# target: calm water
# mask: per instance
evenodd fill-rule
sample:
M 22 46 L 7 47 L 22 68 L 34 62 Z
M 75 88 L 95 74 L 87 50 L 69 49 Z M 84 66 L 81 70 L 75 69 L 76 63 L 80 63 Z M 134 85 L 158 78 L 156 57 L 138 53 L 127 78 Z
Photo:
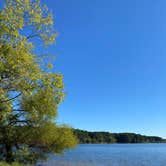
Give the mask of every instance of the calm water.
M 42 166 L 166 166 L 166 144 L 89 144 L 87 145 L 80 145 L 75 149 L 68 152 L 65 155 L 61 156 L 51 156 L 49 161 L 46 163 L 42 163 Z

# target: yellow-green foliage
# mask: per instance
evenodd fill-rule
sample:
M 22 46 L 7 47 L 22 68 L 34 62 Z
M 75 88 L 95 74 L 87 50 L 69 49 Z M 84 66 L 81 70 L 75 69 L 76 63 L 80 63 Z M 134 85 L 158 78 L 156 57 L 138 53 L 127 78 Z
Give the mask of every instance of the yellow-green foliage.
M 40 65 L 38 55 L 35 54 L 35 49 L 36 47 L 32 39 L 36 37 L 42 41 L 47 45 L 52 43 L 56 36 L 53 29 L 53 19 L 47 7 L 40 4 L 40 0 L 6 0 L 4 8 L 0 10 L 0 112 L 1 110 L 0 119 L 0 142 L 3 146 L 0 149 L 2 153 L 0 156 L 0 160 L 6 159 L 7 162 L 17 161 L 22 163 L 35 162 L 37 159 L 44 158 L 50 153 L 61 153 L 66 149 L 74 147 L 77 142 L 70 128 L 64 125 L 57 125 L 55 122 L 57 115 L 57 111 L 58 105 L 64 100 L 64 91 L 63 78 L 62 74 L 51 72 L 53 65 L 49 63 L 47 66 L 50 72 L 46 72 Z
M 24 166 L 22 164 L 16 163 L 9 164 L 5 162 L 0 162 L 0 166 Z

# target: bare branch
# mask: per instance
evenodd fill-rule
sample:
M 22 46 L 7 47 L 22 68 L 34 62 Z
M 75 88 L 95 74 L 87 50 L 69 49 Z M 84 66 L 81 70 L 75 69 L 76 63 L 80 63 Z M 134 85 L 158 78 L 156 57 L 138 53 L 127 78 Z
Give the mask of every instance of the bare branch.
M 32 34 L 34 35 L 30 35 L 26 37 L 27 40 L 35 37 L 39 37 L 41 35 L 39 34 Z
M 26 112 L 26 110 L 22 109 L 13 109 L 14 112 Z
M 20 123 L 28 124 L 33 122 L 30 120 L 13 120 L 15 121 L 12 121 L 7 125 L 10 126 L 14 125 Z
M 23 94 L 21 93 L 19 93 L 19 94 L 12 98 L 5 100 L 0 101 L 0 103 L 8 102 L 17 98 Z

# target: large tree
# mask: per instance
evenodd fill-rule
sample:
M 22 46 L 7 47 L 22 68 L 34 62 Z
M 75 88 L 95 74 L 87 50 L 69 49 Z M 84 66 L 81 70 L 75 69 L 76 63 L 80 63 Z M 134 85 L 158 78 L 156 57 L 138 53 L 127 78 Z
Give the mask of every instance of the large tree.
M 59 125 L 55 123 L 57 114 L 57 107 L 64 97 L 64 88 L 61 74 L 50 72 L 51 71 L 41 67 L 41 57 L 34 53 L 36 47 L 35 43 L 39 44 L 39 41 L 43 41 L 45 45 L 52 43 L 56 37 L 56 34 L 53 29 L 53 19 L 46 6 L 42 6 L 39 0 L 6 0 L 3 7 L 0 11 L 0 160 L 10 162 L 15 161 L 25 163 L 31 162 L 32 163 L 42 158 L 46 158 L 49 153 L 60 153 L 69 148 L 73 147 L 77 143 L 71 129 L 64 125 Z M 52 65 L 48 65 L 49 68 Z

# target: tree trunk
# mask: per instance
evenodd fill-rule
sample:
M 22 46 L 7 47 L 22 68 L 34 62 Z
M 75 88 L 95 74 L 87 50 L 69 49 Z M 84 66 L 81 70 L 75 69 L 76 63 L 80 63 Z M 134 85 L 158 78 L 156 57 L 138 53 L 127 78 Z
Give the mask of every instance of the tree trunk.
M 10 163 L 13 162 L 13 156 L 12 149 L 12 145 L 10 143 L 6 143 L 5 145 L 6 153 L 6 162 Z

